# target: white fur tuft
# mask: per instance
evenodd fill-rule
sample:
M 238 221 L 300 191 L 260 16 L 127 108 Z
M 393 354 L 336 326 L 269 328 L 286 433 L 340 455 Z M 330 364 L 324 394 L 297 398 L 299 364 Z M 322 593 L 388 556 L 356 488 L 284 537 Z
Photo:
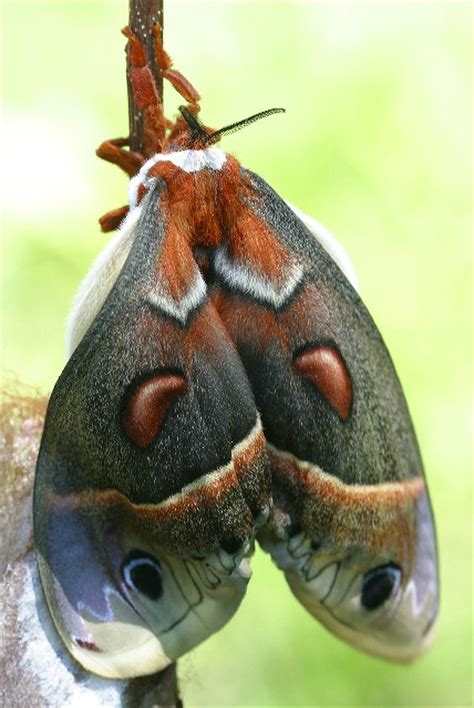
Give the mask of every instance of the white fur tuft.
M 151 168 L 159 162 L 170 162 L 184 171 L 188 173 L 194 173 L 206 168 L 216 171 L 220 170 L 227 159 L 226 154 L 219 148 L 215 147 L 211 147 L 204 150 L 184 150 L 171 153 L 162 153 L 156 154 L 143 164 L 139 172 L 131 180 L 129 186 L 129 203 L 131 210 L 138 204 L 138 191 L 140 184 L 149 187 L 153 182 L 155 178 L 148 178 L 148 174 Z

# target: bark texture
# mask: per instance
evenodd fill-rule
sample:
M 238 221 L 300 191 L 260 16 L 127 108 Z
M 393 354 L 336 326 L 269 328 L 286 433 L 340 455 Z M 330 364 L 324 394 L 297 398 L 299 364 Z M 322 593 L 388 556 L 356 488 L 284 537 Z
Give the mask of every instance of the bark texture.
M 163 99 L 163 81 L 160 73 L 155 64 L 153 49 L 152 27 L 158 23 L 163 31 L 163 0 L 130 0 L 129 25 L 142 42 L 147 52 L 149 66 L 154 76 L 160 98 Z M 130 68 L 127 59 L 127 77 L 129 117 L 130 150 L 134 151 L 143 152 L 144 146 L 143 123 L 143 117 L 134 100 L 131 85 L 129 72 Z

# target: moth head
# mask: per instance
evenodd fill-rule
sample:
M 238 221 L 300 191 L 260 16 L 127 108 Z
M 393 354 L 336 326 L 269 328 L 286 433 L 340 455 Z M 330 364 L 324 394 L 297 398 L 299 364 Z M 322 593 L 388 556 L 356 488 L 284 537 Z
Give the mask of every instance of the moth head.
M 88 670 L 105 677 L 119 679 L 149 674 L 161 670 L 221 627 L 235 612 L 245 592 L 250 573 L 247 561 L 242 554 L 233 556 L 222 552 L 209 555 L 205 558 L 185 559 L 166 553 L 155 545 L 148 534 L 139 532 L 124 514 L 116 525 L 112 516 L 108 518 L 91 504 L 80 508 L 55 507 L 47 520 L 37 522 L 38 556 L 42 583 L 50 613 L 58 631 L 73 657 Z
M 338 542 L 326 535 L 318 539 L 301 532 L 286 540 L 274 543 L 264 538 L 262 543 L 285 574 L 292 591 L 309 612 L 333 633 L 358 648 L 381 658 L 403 662 L 411 661 L 424 652 L 431 644 L 438 605 L 438 576 L 435 541 L 428 498 L 424 495 L 417 503 L 414 527 L 401 524 L 398 534 L 384 536 L 373 530 L 373 543 L 365 529 L 360 535 L 355 528 L 352 541 Z M 405 537 L 400 545 L 400 537 L 407 533 Z
M 179 109 L 182 117 L 187 127 L 188 134 L 186 139 L 192 149 L 201 149 L 209 146 L 219 141 L 225 135 L 233 133 L 261 119 L 274 114 L 285 112 L 285 109 L 279 108 L 268 109 L 236 122 L 215 131 L 205 126 L 199 119 L 195 112 L 186 106 L 181 106 Z

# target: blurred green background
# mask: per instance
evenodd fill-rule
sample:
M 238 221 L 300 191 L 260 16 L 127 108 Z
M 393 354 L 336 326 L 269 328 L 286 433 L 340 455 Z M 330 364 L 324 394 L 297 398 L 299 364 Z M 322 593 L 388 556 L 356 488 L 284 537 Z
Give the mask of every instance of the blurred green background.
M 269 181 L 279 193 L 327 225 L 349 250 L 359 274 L 362 294 L 388 344 L 406 392 L 424 456 L 438 526 L 442 580 L 442 603 L 437 642 L 428 655 L 411 666 L 394 666 L 362 655 L 330 636 L 295 601 L 278 572 L 260 551 L 253 560 L 254 576 L 241 609 L 224 630 L 179 662 L 184 705 L 471 706 L 472 653 L 470 391 L 471 177 L 469 159 L 471 144 L 471 4 L 467 2 L 183 2 L 165 0 L 165 42 L 177 65 L 201 90 L 204 121 L 218 127 L 272 106 L 286 106 L 287 114 L 270 118 L 226 139 L 224 147 Z M 103 139 L 127 133 L 122 26 L 127 22 L 127 2 L 23 2 L 3 2 L 3 163 L 7 166 L 3 189 L 2 347 L 4 369 L 49 392 L 63 365 L 64 322 L 72 296 L 91 259 L 109 239 L 98 231 L 96 217 L 126 201 L 126 180 L 119 171 L 94 158 L 94 149 Z M 178 101 L 171 91 L 165 95 L 170 113 Z

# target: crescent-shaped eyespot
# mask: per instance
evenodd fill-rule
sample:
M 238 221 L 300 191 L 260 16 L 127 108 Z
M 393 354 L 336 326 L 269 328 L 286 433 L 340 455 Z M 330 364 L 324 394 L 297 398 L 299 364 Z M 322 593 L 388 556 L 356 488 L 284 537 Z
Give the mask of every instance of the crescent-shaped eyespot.
M 347 420 L 350 414 L 353 396 L 351 380 L 346 366 L 340 354 L 335 348 L 326 345 L 305 349 L 294 358 L 293 365 L 297 371 L 311 382 L 343 421 Z
M 128 588 L 140 592 L 152 601 L 159 599 L 163 593 L 162 571 L 160 562 L 150 554 L 141 552 L 137 550 L 133 550 L 127 557 L 122 565 L 122 573 Z
M 129 439 L 139 447 L 144 448 L 152 443 L 164 422 L 168 409 L 177 397 L 186 387 L 186 380 L 184 376 L 174 373 L 165 372 L 152 376 L 133 385 L 123 412 L 122 423 L 124 431 Z

